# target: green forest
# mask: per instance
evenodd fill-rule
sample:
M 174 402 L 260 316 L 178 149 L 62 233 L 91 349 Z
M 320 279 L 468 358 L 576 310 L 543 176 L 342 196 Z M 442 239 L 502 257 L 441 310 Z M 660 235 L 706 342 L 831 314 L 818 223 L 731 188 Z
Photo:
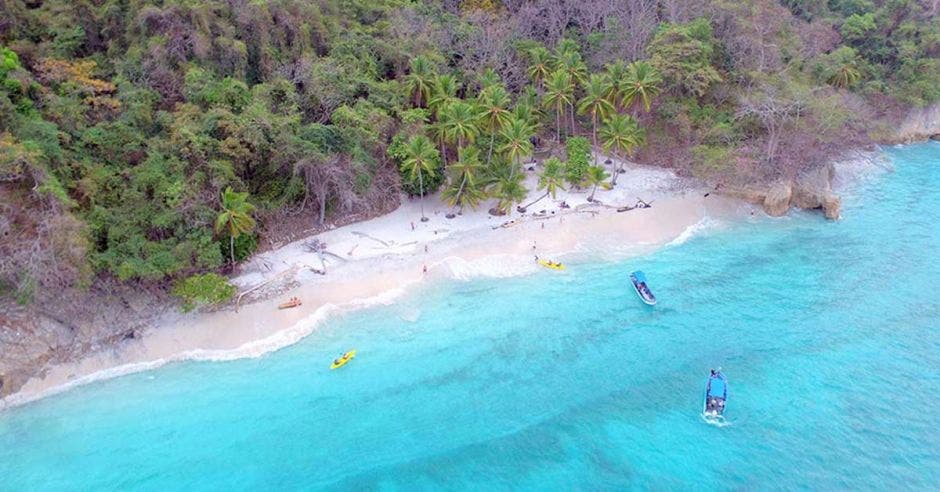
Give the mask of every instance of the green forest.
M 631 1 L 559 0 L 0 0 L 0 294 L 21 303 L 53 306 L 62 298 L 81 299 L 102 286 L 172 292 L 186 300 L 222 301 L 233 294 L 222 275 L 234 264 L 296 232 L 370 217 L 396 208 L 403 192 L 415 196 L 439 192 L 455 211 L 484 206 L 505 213 L 527 205 L 523 166 L 538 152 L 540 197 L 572 185 L 593 194 L 615 185 L 619 172 L 608 173 L 591 158 L 591 150 L 664 167 L 714 183 L 763 182 L 821 164 L 846 149 L 878 140 L 892 120 L 908 110 L 940 102 L 940 24 L 935 0 L 643 0 Z

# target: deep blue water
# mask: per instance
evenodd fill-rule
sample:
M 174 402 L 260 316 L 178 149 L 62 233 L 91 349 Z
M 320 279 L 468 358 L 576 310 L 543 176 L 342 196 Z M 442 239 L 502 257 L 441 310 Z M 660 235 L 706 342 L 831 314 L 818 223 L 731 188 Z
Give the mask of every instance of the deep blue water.
M 340 315 L 299 344 L 257 359 L 228 362 L 188 362 L 102 382 L 0 413 L 0 490 L 361 489 L 785 489 L 936 489 L 940 484 L 940 150 L 940 142 L 886 150 L 897 171 L 868 177 L 849 191 L 841 221 L 831 223 L 814 214 L 796 213 L 784 219 L 756 218 L 620 264 L 574 264 L 564 273 L 549 271 L 514 279 L 441 282 L 413 292 L 394 304 Z M 726 427 L 707 425 L 700 416 L 703 386 L 709 369 L 720 365 L 731 382 Z M 654 308 L 644 307 L 626 285 L 629 271 L 644 269 L 661 302 Z M 328 371 L 329 360 L 347 348 L 357 348 L 360 356 L 339 371 Z

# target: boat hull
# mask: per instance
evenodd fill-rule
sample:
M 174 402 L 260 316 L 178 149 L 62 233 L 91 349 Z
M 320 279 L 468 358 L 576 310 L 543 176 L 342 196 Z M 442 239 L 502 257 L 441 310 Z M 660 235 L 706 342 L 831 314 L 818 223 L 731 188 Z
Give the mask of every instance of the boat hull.
M 332 371 L 345 365 L 356 356 L 356 352 L 357 351 L 353 350 L 346 353 L 339 359 L 333 361 L 330 368 Z
M 703 415 L 717 417 L 723 416 L 726 407 L 727 395 L 727 381 L 723 374 L 719 372 L 714 375 L 709 376 L 706 387 L 703 404 Z
M 641 277 L 643 272 L 633 272 L 630 276 L 634 289 L 641 301 L 650 306 L 656 305 L 657 301 L 655 296 L 651 292 L 646 284 L 645 277 Z

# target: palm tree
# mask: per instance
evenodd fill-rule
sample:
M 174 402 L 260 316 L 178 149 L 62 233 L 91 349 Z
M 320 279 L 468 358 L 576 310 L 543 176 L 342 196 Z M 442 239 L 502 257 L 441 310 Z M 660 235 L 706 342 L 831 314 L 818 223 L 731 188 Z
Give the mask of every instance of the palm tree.
M 510 168 L 509 177 L 512 178 L 520 164 L 522 157 L 531 153 L 533 149 L 533 145 L 531 139 L 534 135 L 534 128 L 525 121 L 518 119 L 512 119 L 503 131 L 502 136 L 507 142 L 498 149 L 510 160 Z
M 431 94 L 428 100 L 428 107 L 431 111 L 435 115 L 446 105 L 457 100 L 457 94 L 460 85 L 455 77 L 446 73 L 445 75 L 440 75 L 434 78 L 432 83 Z
M 587 68 L 579 52 L 575 51 L 563 51 L 558 54 L 556 60 L 556 70 L 561 70 L 567 73 L 571 79 L 572 87 L 572 97 L 580 84 L 583 85 L 587 78 Z M 575 111 L 575 105 L 573 101 L 570 106 L 569 119 L 572 134 L 577 132 L 574 113 Z
M 464 101 L 458 100 L 448 105 L 448 117 L 445 129 L 448 140 L 457 144 L 458 160 L 462 148 L 466 145 L 474 142 L 479 132 L 477 125 L 477 112 L 471 104 Z
M 459 206 L 462 210 L 464 206 L 476 207 L 486 195 L 479 185 L 480 177 L 484 169 L 480 161 L 480 152 L 477 146 L 469 146 L 462 152 L 460 160 L 451 165 L 449 169 L 452 178 L 449 186 L 443 191 L 442 195 L 449 205 L 453 207 Z
M 406 87 L 409 93 L 413 95 L 415 106 L 421 106 L 422 102 L 426 102 L 430 96 L 432 81 L 434 77 L 434 71 L 430 63 L 426 57 L 422 56 L 418 56 L 411 60 L 409 72 L 405 79 Z
M 524 177 L 521 173 L 514 175 L 508 175 L 497 179 L 494 184 L 492 195 L 498 199 L 497 208 L 501 213 L 511 213 L 512 205 L 525 199 L 528 191 L 522 183 Z
M 478 81 L 480 94 L 488 88 L 498 84 L 502 81 L 499 76 L 495 70 L 489 67 L 480 74 Z
M 628 115 L 613 114 L 606 122 L 601 131 L 601 136 L 603 140 L 603 149 L 608 152 L 612 149 L 620 161 L 620 164 L 613 177 L 611 184 L 616 185 L 617 178 L 622 171 L 624 160 L 637 147 L 645 141 L 645 133 L 634 118 Z
M 615 109 L 609 98 L 611 84 L 606 75 L 602 75 L 592 74 L 585 86 L 585 94 L 579 102 L 578 112 L 581 114 L 590 113 L 592 122 L 592 133 L 593 149 L 595 156 L 595 164 L 597 164 L 597 132 L 598 118 L 606 119 L 609 114 L 615 111 Z
M 550 195 L 554 200 L 558 189 L 565 189 L 563 185 L 564 181 L 563 164 L 558 158 L 553 157 L 545 160 L 543 169 L 539 175 L 538 186 L 538 190 L 545 190 L 545 193 L 529 203 L 519 207 L 519 211 L 524 213 L 527 208 Z
M 605 65 L 605 72 L 611 84 L 609 88 L 608 98 L 617 105 L 619 111 L 620 102 L 622 99 L 622 93 L 620 92 L 620 88 L 627 73 L 627 65 L 622 61 L 616 61 L 616 62 Z
M 578 43 L 569 38 L 561 38 L 557 43 L 555 49 L 556 55 L 568 54 L 573 52 L 577 53 L 579 49 Z
M 542 88 L 544 80 L 546 79 L 551 71 L 552 62 L 552 56 L 547 49 L 541 46 L 537 46 L 528 51 L 528 55 L 531 63 L 527 69 L 527 74 L 532 81 L 537 87 L 540 92 Z
M 860 79 L 861 75 L 853 62 L 847 62 L 840 66 L 829 78 L 827 82 L 837 88 L 846 89 Z
M 490 141 L 487 156 L 487 166 L 491 161 L 495 137 L 509 122 L 511 118 L 511 114 L 507 108 L 511 102 L 510 97 L 502 85 L 492 85 L 483 90 L 478 98 L 481 109 L 479 116 L 481 126 L 489 132 L 490 136 Z
M 446 145 L 450 139 L 449 134 L 449 129 L 452 118 L 452 113 L 450 110 L 450 103 L 439 108 L 436 122 L 429 126 L 433 137 L 440 146 L 440 153 L 444 166 L 447 167 L 447 156 Z
M 217 234 L 227 228 L 230 238 L 230 259 L 233 266 L 235 262 L 235 255 L 234 242 L 237 237 L 250 232 L 256 227 L 256 221 L 251 217 L 251 213 L 255 210 L 255 206 L 247 201 L 249 192 L 235 192 L 231 187 L 227 187 L 221 195 L 221 210 L 215 222 L 215 230 Z
M 585 182 L 587 185 L 592 187 L 592 191 L 587 200 L 593 202 L 597 187 L 600 185 L 606 188 L 610 186 L 605 185 L 604 182 L 609 176 L 602 166 L 593 165 L 587 168 L 587 172 L 585 174 Z
M 551 73 L 545 82 L 545 93 L 543 99 L 543 103 L 548 107 L 554 108 L 556 113 L 556 139 L 561 142 L 560 133 L 565 108 L 573 104 L 574 99 L 573 94 L 574 88 L 569 73 L 559 70 Z
M 638 100 L 642 102 L 646 111 L 650 111 L 652 98 L 660 93 L 660 87 L 662 80 L 661 76 L 650 63 L 643 61 L 635 61 L 628 66 L 627 73 L 620 86 L 620 90 L 624 107 L 628 107 Z
M 405 148 L 405 159 L 402 163 L 402 167 L 411 180 L 418 179 L 421 199 L 421 221 L 425 222 L 429 219 L 425 216 L 423 203 L 424 193 L 424 176 L 433 177 L 436 171 L 439 154 L 437 150 L 429 139 L 422 135 L 417 135 L 410 139 Z

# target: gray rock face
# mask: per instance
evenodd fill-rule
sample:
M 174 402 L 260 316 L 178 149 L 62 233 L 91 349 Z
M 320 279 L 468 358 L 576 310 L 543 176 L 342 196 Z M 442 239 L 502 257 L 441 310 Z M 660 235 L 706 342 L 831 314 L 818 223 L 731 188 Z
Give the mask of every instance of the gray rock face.
M 841 204 L 841 199 L 833 193 L 831 186 L 834 170 L 832 163 L 799 175 L 794 181 L 792 205 L 804 209 L 822 209 L 826 217 L 834 220 L 840 218 Z
M 783 216 L 789 211 L 792 194 L 792 184 L 788 181 L 779 181 L 772 186 L 765 194 L 762 204 L 767 214 L 773 216 Z
M 834 174 L 834 167 L 830 164 L 803 173 L 793 180 L 785 179 L 775 182 L 767 188 L 752 187 L 722 190 L 723 194 L 739 198 L 755 204 L 761 205 L 767 214 L 773 216 L 783 216 L 793 207 L 811 210 L 820 209 L 828 219 L 836 220 L 840 217 L 841 207 L 841 199 L 832 190 L 831 184 Z
M 912 110 L 897 128 L 896 134 L 892 143 L 909 143 L 925 140 L 929 138 L 939 138 L 940 132 L 940 104 L 935 104 L 927 107 Z

